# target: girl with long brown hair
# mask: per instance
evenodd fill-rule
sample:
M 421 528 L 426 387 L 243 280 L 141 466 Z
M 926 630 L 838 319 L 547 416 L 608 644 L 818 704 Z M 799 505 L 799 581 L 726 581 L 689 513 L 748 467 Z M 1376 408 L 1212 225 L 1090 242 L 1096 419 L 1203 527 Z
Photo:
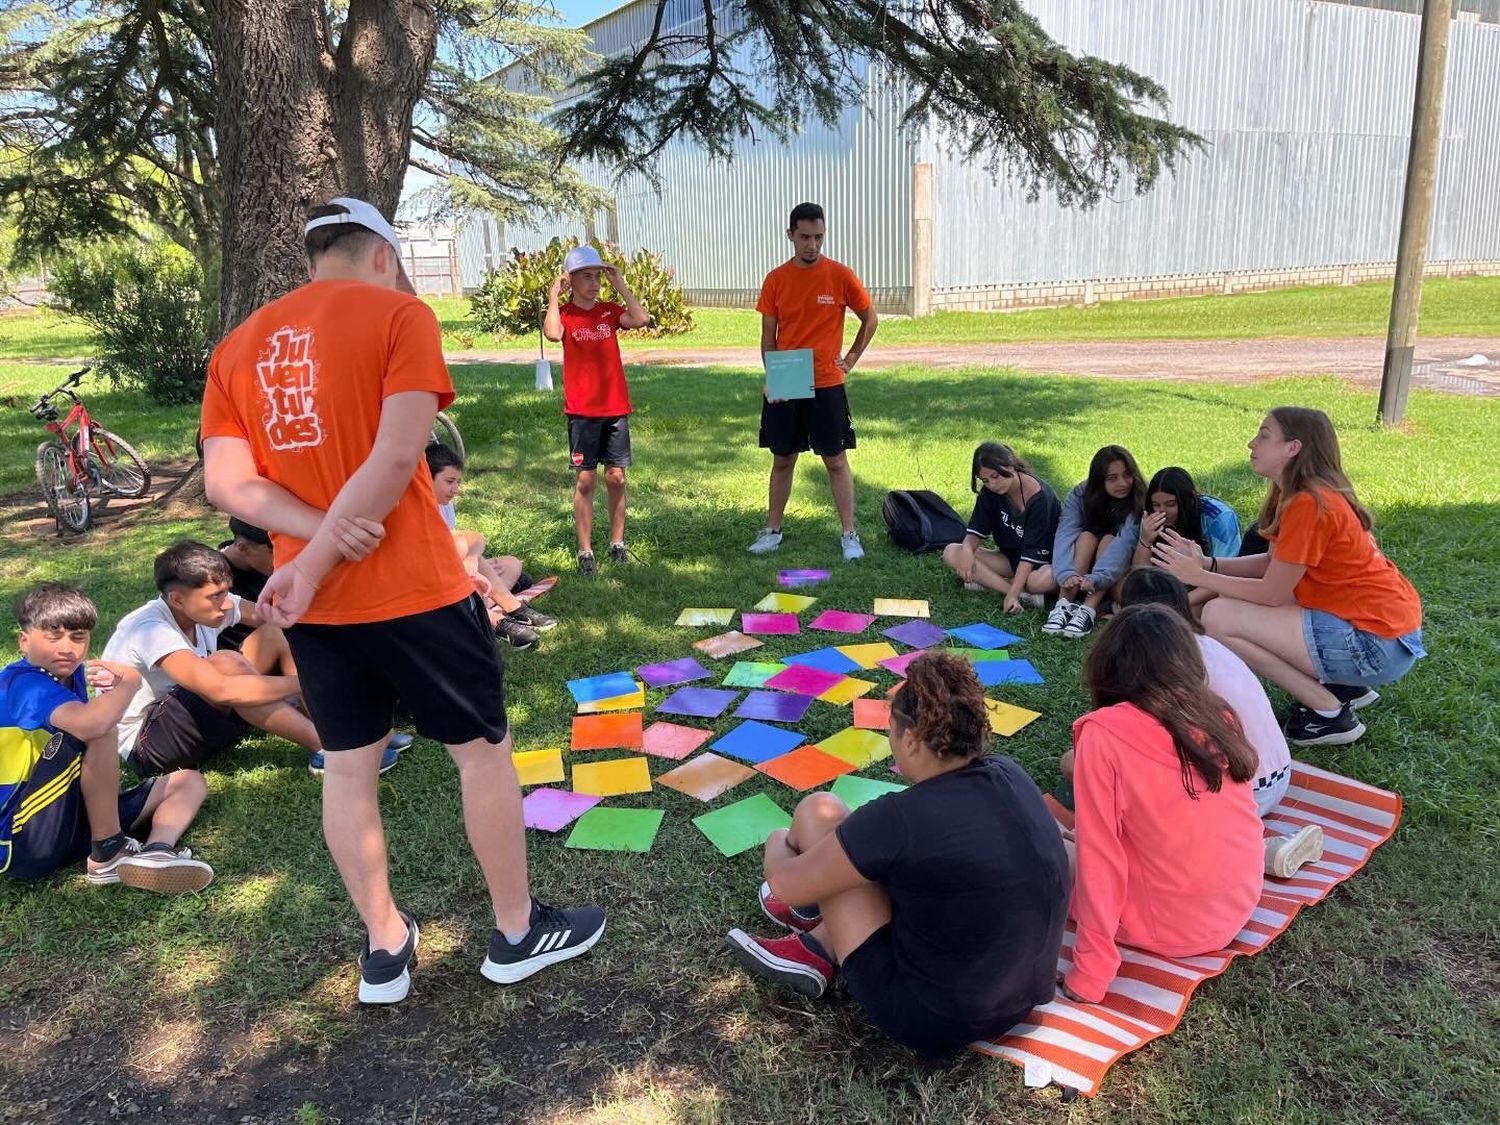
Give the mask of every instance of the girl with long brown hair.
M 1146 503 L 1146 486 L 1132 453 L 1121 445 L 1109 445 L 1098 450 L 1091 460 L 1087 478 L 1072 489 L 1064 501 L 1053 549 L 1054 576 L 1059 585 L 1059 599 L 1043 624 L 1043 631 L 1079 639 L 1091 632 L 1104 599 L 1118 595 L 1117 583 L 1128 573 L 1140 533 L 1142 516 Z
M 1421 600 L 1412 585 L 1380 550 L 1371 532 L 1372 516 L 1359 501 L 1342 466 L 1338 440 L 1330 418 L 1320 410 L 1279 406 L 1267 415 L 1249 445 L 1251 468 L 1270 483 L 1257 526 L 1269 545 L 1268 553 L 1230 559 L 1205 557 L 1199 546 L 1166 531 L 1154 548 L 1154 560 L 1185 583 L 1219 596 L 1204 606 L 1202 620 L 1208 633 L 1234 651 L 1256 672 L 1282 687 L 1298 701 L 1287 721 L 1288 740 L 1296 745 L 1345 744 L 1357 740 L 1366 730 L 1353 711 L 1380 699 L 1374 687 L 1400 679 L 1423 656 Z
M 942 558 L 970 590 L 989 590 L 1002 595 L 1004 612 L 1015 613 L 1044 605 L 1044 595 L 1057 589 L 1051 565 L 1053 542 L 1061 509 L 1055 493 L 1010 447 L 998 442 L 984 442 L 975 449 L 971 465 L 971 489 L 977 496 L 963 541 L 945 547 Z M 994 542 L 994 550 L 980 547 L 986 538 Z
M 1262 829 L 1250 783 L 1259 761 L 1225 701 L 1208 688 L 1203 660 L 1188 624 L 1167 606 L 1145 603 L 1122 608 L 1086 658 L 1083 679 L 1096 708 L 1073 724 L 1076 868 L 1072 912 L 1078 927 L 1064 991 L 1075 1000 L 1102 1001 L 1122 962 L 1117 943 L 1171 957 L 1199 955 L 1223 948 L 1242 928 L 1261 897 L 1264 856 Z
M 910 787 L 851 810 L 830 793 L 813 793 L 798 804 L 790 831 L 773 832 L 766 844 L 760 909 L 792 933 L 780 938 L 755 937 L 735 928 L 726 939 L 731 954 L 753 975 L 813 998 L 822 995 L 837 971 L 874 1026 L 896 1041 L 926 1054 L 947 1054 L 978 1038 L 997 1036 L 1053 995 L 1057 956 L 1067 911 L 1068 861 L 1057 828 L 1032 780 L 1014 760 L 987 754 L 991 736 L 982 688 L 969 662 L 949 654 L 926 653 L 911 663 L 906 681 L 891 702 L 891 755 Z

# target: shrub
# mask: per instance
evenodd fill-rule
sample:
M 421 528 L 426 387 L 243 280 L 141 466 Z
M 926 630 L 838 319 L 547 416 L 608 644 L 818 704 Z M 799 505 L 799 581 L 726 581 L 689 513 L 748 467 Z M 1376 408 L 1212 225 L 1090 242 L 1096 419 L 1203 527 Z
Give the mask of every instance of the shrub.
M 553 239 L 543 250 L 523 251 L 513 248 L 506 266 L 491 271 L 470 299 L 471 312 L 482 331 L 523 337 L 538 332 L 546 308 L 547 296 L 568 252 L 580 244 L 577 239 Z M 605 262 L 619 267 L 626 282 L 651 315 L 652 321 L 638 332 L 649 337 L 683 334 L 693 329 L 693 319 L 673 270 L 663 265 L 657 255 L 641 248 L 628 258 L 615 244 L 594 242 Z M 620 302 L 606 278 L 600 299 Z
M 164 404 L 196 402 L 202 397 L 210 351 L 209 308 L 202 298 L 202 270 L 190 254 L 173 244 L 114 243 L 88 247 L 58 262 L 49 285 L 57 309 L 86 323 L 95 337 L 95 367 L 117 386 L 144 391 L 153 401 Z

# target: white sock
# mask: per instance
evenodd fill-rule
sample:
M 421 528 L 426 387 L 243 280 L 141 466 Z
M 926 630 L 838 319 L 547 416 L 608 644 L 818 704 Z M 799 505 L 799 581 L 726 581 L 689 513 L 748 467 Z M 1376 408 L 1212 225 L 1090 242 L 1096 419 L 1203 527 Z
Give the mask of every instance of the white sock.
M 1324 710 L 1314 709 L 1315 714 L 1321 717 L 1330 719 L 1338 717 L 1342 712 L 1343 708 L 1341 706 L 1330 711 Z

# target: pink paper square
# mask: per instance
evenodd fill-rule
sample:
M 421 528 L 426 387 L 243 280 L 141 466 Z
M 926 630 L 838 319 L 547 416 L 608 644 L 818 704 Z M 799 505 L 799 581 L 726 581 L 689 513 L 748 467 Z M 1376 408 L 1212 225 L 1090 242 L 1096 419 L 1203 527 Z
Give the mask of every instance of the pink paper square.
M 558 832 L 601 801 L 599 797 L 551 788 L 537 788 L 528 794 L 522 801 L 524 822 L 526 827 L 552 832 Z
M 804 665 L 789 665 L 786 669 L 768 680 L 764 686 L 772 689 L 814 696 L 820 695 L 843 680 L 843 675 Z
M 855 634 L 865 632 L 876 619 L 873 615 L 864 614 L 830 609 L 823 612 L 810 623 L 809 627 L 813 629 Z
M 664 721 L 657 721 L 645 730 L 643 736 L 643 749 L 646 754 L 681 761 L 713 736 L 714 732 Z
M 905 653 L 893 658 L 889 658 L 878 662 L 880 666 L 898 676 L 904 677 L 907 673 L 908 665 L 918 657 L 924 654 L 924 649 Z
M 743 612 L 741 620 L 741 628 L 743 632 L 751 634 L 798 634 L 800 630 L 797 615 L 790 613 L 767 613 Z

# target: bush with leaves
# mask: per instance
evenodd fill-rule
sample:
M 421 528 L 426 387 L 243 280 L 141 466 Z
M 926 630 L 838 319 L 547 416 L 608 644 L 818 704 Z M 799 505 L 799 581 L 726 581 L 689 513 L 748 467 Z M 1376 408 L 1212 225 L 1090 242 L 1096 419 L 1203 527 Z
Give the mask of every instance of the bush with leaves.
M 153 401 L 164 404 L 195 402 L 202 398 L 210 352 L 209 329 L 212 313 L 203 299 L 201 268 L 191 255 L 175 245 L 130 243 L 97 244 L 58 260 L 49 285 L 57 310 L 85 322 L 95 337 L 94 366 L 117 386 L 144 391 Z
M 512 248 L 509 260 L 502 268 L 491 271 L 470 299 L 471 313 L 482 330 L 498 335 L 525 336 L 538 333 L 552 282 L 561 272 L 566 255 L 580 243 L 577 239 L 553 239 L 542 249 L 530 252 Z M 652 318 L 648 326 L 634 331 L 651 338 L 687 333 L 693 326 L 693 319 L 673 270 L 663 265 L 658 255 L 641 248 L 628 258 L 614 243 L 593 242 L 605 263 L 619 267 L 626 282 Z M 623 303 L 605 277 L 600 299 Z

